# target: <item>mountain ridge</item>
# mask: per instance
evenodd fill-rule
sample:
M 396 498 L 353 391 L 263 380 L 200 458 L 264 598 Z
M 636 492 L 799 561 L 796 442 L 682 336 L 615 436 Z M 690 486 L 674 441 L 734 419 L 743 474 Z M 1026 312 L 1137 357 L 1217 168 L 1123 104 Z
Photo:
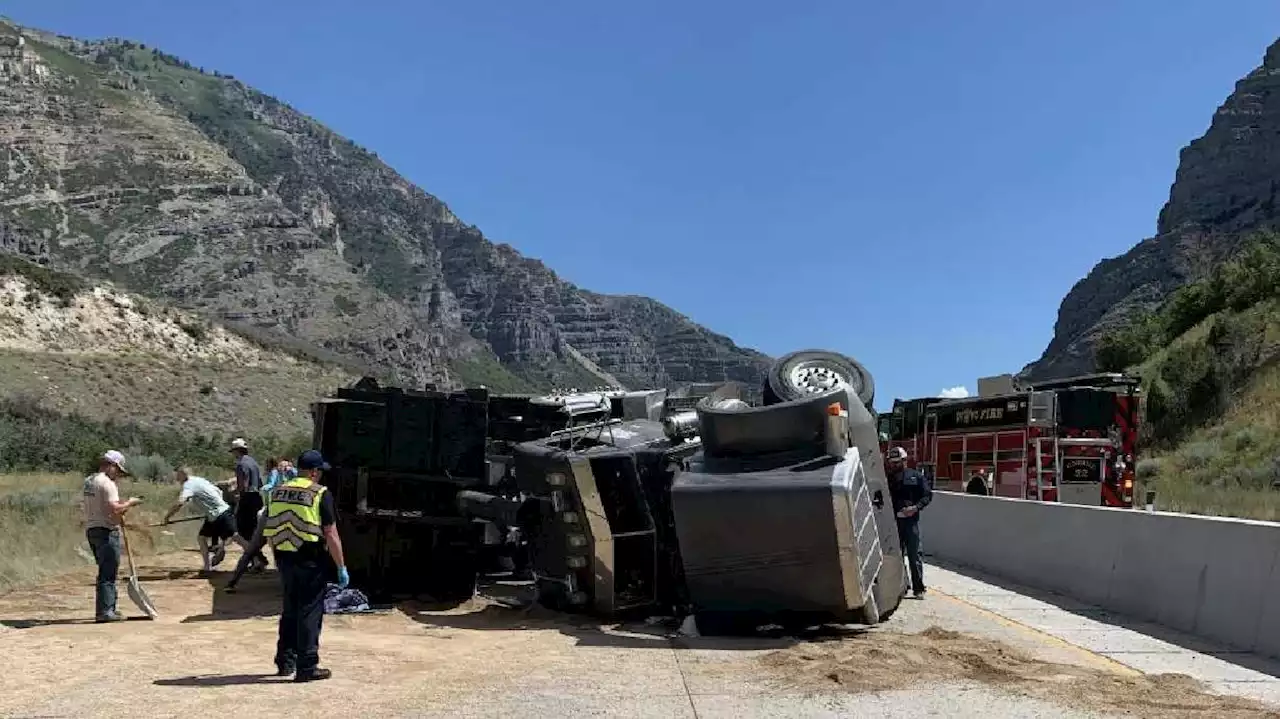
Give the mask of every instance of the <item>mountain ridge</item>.
M 1137 315 L 1153 311 L 1176 289 L 1206 277 L 1213 269 L 1236 255 L 1244 246 L 1244 239 L 1252 230 L 1280 226 L 1280 214 L 1276 210 L 1280 145 L 1274 139 L 1280 132 L 1280 39 L 1268 46 L 1261 63 L 1236 83 L 1233 90 L 1216 110 L 1205 133 L 1181 149 L 1177 171 L 1166 202 L 1158 213 L 1156 235 L 1145 239 L 1121 255 L 1102 260 L 1066 294 L 1059 308 L 1053 337 L 1040 358 L 1025 366 L 1020 375 L 1032 379 L 1049 379 L 1090 372 L 1095 368 L 1095 348 L 1103 333 L 1121 327 Z
M 445 203 L 407 180 L 371 153 L 279 100 L 218 72 L 212 74 L 157 49 L 122 39 L 86 41 L 0 23 L 0 102 L 0 145 L 10 165 L 9 179 L 0 183 L 0 249 L 151 294 L 215 318 L 297 338 L 366 364 L 387 369 L 400 383 L 457 386 L 483 375 L 501 388 L 599 385 L 607 376 L 630 388 L 716 379 L 760 382 L 770 358 L 742 346 L 649 297 L 603 295 L 566 282 L 542 262 L 491 240 L 455 216 Z

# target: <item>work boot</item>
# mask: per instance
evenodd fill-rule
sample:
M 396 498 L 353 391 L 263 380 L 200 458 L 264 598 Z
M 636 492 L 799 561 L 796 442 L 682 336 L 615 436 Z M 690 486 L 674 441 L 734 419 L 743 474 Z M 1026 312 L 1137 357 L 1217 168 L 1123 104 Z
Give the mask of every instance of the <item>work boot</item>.
M 126 620 L 125 617 L 117 612 L 113 611 L 109 613 L 95 618 L 95 623 L 112 623 Z
M 301 671 L 297 672 L 294 677 L 294 682 L 304 682 L 325 680 L 331 678 L 332 674 L 331 670 L 319 667 L 305 672 Z
M 280 676 L 281 677 L 293 675 L 296 670 L 295 666 L 291 664 L 278 664 L 276 676 Z

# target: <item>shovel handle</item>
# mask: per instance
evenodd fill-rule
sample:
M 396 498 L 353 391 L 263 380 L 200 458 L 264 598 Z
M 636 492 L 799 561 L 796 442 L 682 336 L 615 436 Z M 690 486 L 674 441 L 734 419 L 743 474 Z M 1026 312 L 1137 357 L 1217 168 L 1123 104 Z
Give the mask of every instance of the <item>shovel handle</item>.
M 136 577 L 136 570 L 133 557 L 128 539 L 128 532 L 122 522 L 121 527 L 122 538 L 129 565 L 130 577 Z
M 149 525 L 150 528 L 157 528 L 166 526 L 172 524 L 182 523 L 201 520 L 205 517 L 197 516 L 193 516 L 191 517 L 187 517 Z

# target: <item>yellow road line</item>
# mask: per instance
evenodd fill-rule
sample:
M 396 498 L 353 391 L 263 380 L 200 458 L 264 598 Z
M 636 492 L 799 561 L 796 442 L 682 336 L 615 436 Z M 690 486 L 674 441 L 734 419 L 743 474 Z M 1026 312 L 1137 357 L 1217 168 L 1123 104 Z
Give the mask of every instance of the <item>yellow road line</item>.
M 1142 676 L 1142 672 L 1111 658 L 1088 649 L 1041 630 L 987 609 L 967 600 L 931 588 L 929 592 L 930 597 L 936 595 L 971 609 L 988 617 L 1002 625 L 1025 632 L 1048 644 L 1074 651 L 1089 660 L 1104 667 L 1113 672 L 1126 676 Z

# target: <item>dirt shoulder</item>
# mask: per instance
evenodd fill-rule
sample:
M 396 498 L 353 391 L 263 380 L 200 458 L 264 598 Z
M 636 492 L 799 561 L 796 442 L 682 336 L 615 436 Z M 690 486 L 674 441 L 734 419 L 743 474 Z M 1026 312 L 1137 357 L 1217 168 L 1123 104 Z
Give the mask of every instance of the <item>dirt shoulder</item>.
M 901 613 L 931 623 L 922 629 L 898 618 L 882 629 L 796 638 L 734 639 L 672 639 L 662 626 L 613 628 L 538 610 L 526 612 L 481 599 L 449 610 L 411 603 L 375 614 L 325 617 L 321 662 L 336 671 L 331 681 L 299 686 L 271 677 L 279 599 L 275 573 L 246 577 L 236 595 L 223 594 L 196 573 L 198 553 L 187 551 L 154 556 L 142 561 L 142 582 L 161 613 L 159 620 L 92 625 L 92 573 L 88 568 L 40 586 L 0 595 L 0 651 L 15 658 L 0 675 L 0 716 L 164 716 L 256 712 L 268 702 L 305 697 L 308 716 L 349 710 L 363 716 L 509 714 L 523 706 L 570 715 L 589 713 L 628 716 L 684 711 L 701 697 L 840 695 L 879 696 L 890 690 L 951 691 L 947 687 L 983 686 L 998 693 L 1084 711 L 1086 715 L 1129 712 L 1129 716 L 1267 716 L 1263 707 L 1242 700 L 1209 695 L 1185 677 L 1118 676 L 1099 667 L 1052 661 L 985 636 L 975 618 L 930 613 L 905 605 Z M 121 581 L 121 609 L 140 615 L 129 603 Z M 966 626 L 965 633 L 934 625 Z

